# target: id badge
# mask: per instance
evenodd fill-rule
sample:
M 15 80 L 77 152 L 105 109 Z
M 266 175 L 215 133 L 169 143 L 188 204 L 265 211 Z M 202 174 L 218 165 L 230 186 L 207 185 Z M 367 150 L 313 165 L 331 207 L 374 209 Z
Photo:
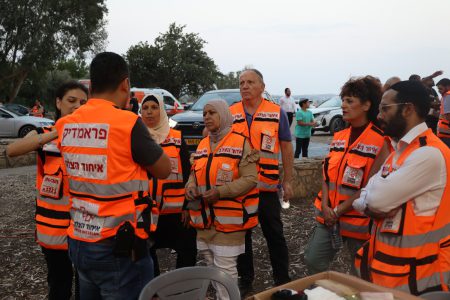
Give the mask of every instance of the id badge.
M 383 165 L 382 170 L 381 176 L 384 178 L 386 178 L 390 173 L 390 164 L 385 164 L 387 165 Z
M 171 172 L 174 173 L 179 173 L 178 163 L 178 159 L 176 158 L 168 158 L 170 159 L 171 167 Z
M 216 178 L 216 186 L 222 185 L 226 183 L 231 182 L 233 178 L 233 170 L 232 170 L 230 165 L 225 163 L 223 163 L 219 169 Z
M 361 186 L 362 181 L 364 173 L 362 169 L 350 167 L 348 165 L 344 171 L 343 180 L 343 184 L 359 189 Z
M 276 137 L 272 134 L 268 132 L 263 132 L 261 146 L 261 150 L 271 152 L 273 153 L 275 151 Z
M 42 182 L 40 190 L 40 195 L 48 197 L 58 199 L 60 198 L 60 191 L 62 183 L 62 178 L 57 176 L 47 175 L 45 175 Z
M 400 208 L 397 212 L 395 216 L 387 218 L 384 219 L 381 226 L 380 232 L 386 233 L 398 233 L 401 225 L 403 208 Z

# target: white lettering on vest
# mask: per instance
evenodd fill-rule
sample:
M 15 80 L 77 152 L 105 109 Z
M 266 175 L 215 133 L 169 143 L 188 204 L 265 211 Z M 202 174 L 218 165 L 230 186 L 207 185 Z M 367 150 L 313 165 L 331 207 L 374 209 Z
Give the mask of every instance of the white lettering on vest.
M 221 147 L 217 150 L 217 154 L 227 154 L 238 155 L 242 155 L 243 149 L 241 148 L 225 146 L 222 147 Z
M 78 154 L 64 153 L 64 159 L 68 174 L 72 176 L 80 177 L 84 178 L 105 180 L 107 176 L 107 159 L 106 155 L 96 155 Z
M 84 147 L 95 148 L 106 148 L 108 143 L 109 130 L 110 124 L 83 123 L 75 123 L 73 124 L 65 124 L 64 127 L 62 140 L 61 145 L 64 146 Z

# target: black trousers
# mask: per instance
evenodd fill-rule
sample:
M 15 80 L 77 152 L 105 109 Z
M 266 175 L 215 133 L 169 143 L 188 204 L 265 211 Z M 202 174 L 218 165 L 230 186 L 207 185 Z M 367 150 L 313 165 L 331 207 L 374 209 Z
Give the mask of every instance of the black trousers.
M 262 231 L 267 243 L 271 263 L 273 272 L 273 277 L 275 285 L 280 285 L 290 281 L 288 269 L 289 260 L 288 257 L 288 250 L 283 232 L 283 225 L 281 219 L 281 206 L 276 192 L 260 192 L 260 199 L 258 209 L 258 216 Z M 238 256 L 237 267 L 239 276 L 241 277 L 241 284 L 251 284 L 254 279 L 254 271 L 253 258 L 252 241 L 251 237 L 252 231 L 248 229 L 245 239 L 245 253 Z
M 79 300 L 79 281 L 77 272 L 74 272 L 72 264 L 67 250 L 58 250 L 41 247 L 43 253 L 47 264 L 48 273 L 47 274 L 47 280 L 49 289 L 48 300 L 58 300 L 71 299 L 72 291 L 72 282 L 74 273 L 75 273 L 75 299 Z
M 294 157 L 299 159 L 300 153 L 302 153 L 302 157 L 308 157 L 308 149 L 310 141 L 310 138 L 296 138 L 296 147 Z
M 152 257 L 154 266 L 154 277 L 160 275 L 159 265 L 156 253 L 156 249 L 165 248 L 169 248 L 175 250 L 177 254 L 176 268 L 195 266 L 197 254 L 196 237 L 196 232 L 194 228 L 185 228 L 181 221 L 181 213 L 175 214 L 160 215 L 158 221 L 157 229 L 153 236 L 155 243 L 150 250 L 150 253 Z
M 294 113 L 292 112 L 287 112 L 288 122 L 289 120 L 289 125 L 290 127 L 293 121 L 293 119 Z

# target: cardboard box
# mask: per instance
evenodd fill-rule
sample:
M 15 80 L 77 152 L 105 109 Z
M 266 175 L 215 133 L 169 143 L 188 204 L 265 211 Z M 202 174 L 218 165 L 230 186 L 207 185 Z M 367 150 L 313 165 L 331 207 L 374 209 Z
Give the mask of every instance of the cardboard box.
M 315 283 L 316 280 L 323 279 L 329 279 L 348 286 L 362 292 L 390 292 L 394 295 L 395 299 L 404 300 L 417 300 L 421 298 L 400 291 L 379 286 L 350 275 L 340 273 L 333 271 L 328 271 L 300 279 L 291 282 L 259 293 L 246 299 L 249 300 L 270 300 L 272 294 L 281 289 L 286 289 L 303 290 Z

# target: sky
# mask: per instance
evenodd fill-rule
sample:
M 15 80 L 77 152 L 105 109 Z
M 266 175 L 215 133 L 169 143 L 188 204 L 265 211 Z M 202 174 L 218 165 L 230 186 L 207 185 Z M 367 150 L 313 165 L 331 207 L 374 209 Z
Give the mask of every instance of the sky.
M 394 75 L 406 80 L 413 73 L 426 76 L 437 70 L 444 70 L 444 75 L 437 78 L 450 77 L 450 1 L 446 0 L 308 0 L 279 0 L 275 1 L 257 0 L 229 0 L 225 1 L 207 0 L 106 0 L 108 11 L 107 20 L 108 43 L 107 50 L 123 54 L 133 45 L 146 40 L 150 45 L 158 35 L 168 30 L 169 24 L 186 25 L 185 32 L 195 32 L 206 41 L 205 51 L 215 62 L 221 72 L 226 73 L 241 70 L 246 66 L 251 66 L 260 70 L 264 76 L 267 90 L 273 94 L 282 95 L 285 87 L 290 87 L 293 94 L 320 94 L 327 93 L 338 94 L 342 85 L 352 76 L 374 75 L 383 82 Z

